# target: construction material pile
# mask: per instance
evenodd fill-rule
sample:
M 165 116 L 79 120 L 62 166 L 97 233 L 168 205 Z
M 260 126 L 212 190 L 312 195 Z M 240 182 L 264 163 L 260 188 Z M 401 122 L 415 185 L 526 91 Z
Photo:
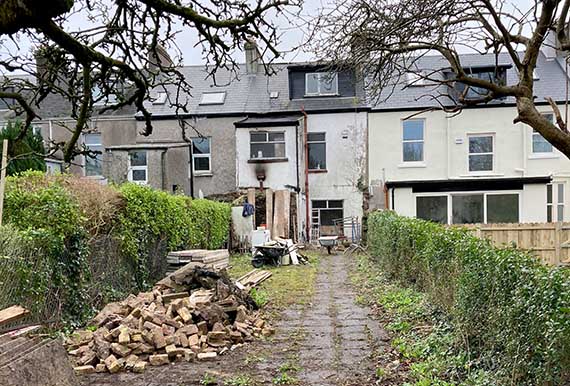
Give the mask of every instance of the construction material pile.
M 224 249 L 214 250 L 194 249 L 192 250 L 174 251 L 169 253 L 167 256 L 167 264 L 168 262 L 167 273 L 169 274 L 174 272 L 182 267 L 186 266 L 189 268 L 199 267 L 208 268 L 215 270 L 219 270 L 227 268 L 229 265 L 229 251 Z
M 224 271 L 218 272 L 198 267 L 191 268 L 186 266 L 156 284 L 152 291 L 131 295 L 123 301 L 109 304 L 89 323 L 97 328 L 93 331 L 89 329 L 78 331 L 67 340 L 66 347 L 73 359 L 76 373 L 107 372 L 115 373 L 124 370 L 143 372 L 147 365 L 164 365 L 176 361 L 208 360 L 233 349 L 255 337 L 271 335 L 274 331 L 257 313 L 255 304 L 246 291 L 240 290 Z

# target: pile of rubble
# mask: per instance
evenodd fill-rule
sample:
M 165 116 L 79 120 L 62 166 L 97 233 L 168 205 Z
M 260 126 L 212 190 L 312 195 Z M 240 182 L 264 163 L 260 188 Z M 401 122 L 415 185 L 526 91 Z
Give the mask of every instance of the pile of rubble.
M 107 372 L 115 373 L 124 370 L 143 372 L 147 365 L 165 365 L 175 361 L 187 361 L 212 359 L 256 337 L 271 335 L 275 330 L 259 317 L 255 304 L 246 291 L 240 290 L 224 271 L 218 272 L 196 267 L 191 270 L 187 267 L 176 272 L 158 283 L 151 292 L 145 292 L 130 296 L 122 302 L 108 304 L 89 324 L 95 327 L 75 332 L 66 342 L 66 347 L 74 362 L 76 373 Z

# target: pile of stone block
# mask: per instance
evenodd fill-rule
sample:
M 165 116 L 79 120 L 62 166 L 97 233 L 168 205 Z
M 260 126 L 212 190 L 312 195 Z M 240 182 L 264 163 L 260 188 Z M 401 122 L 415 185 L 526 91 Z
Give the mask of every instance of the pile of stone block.
M 191 250 L 177 251 L 170 252 L 167 256 L 167 261 L 168 265 L 167 269 L 167 273 L 171 273 L 183 267 L 193 268 L 196 267 L 209 268 L 215 270 L 219 270 L 227 268 L 229 265 L 229 254 L 228 250 L 221 249 L 219 250 L 214 250 L 195 249 Z
M 258 314 L 255 304 L 246 291 L 240 290 L 224 271 L 219 272 L 198 267 L 190 268 L 185 267 L 159 282 L 152 291 L 131 295 L 123 301 L 109 304 L 91 321 L 90 326 L 71 335 L 66 342 L 66 348 L 74 363 L 76 373 L 109 372 L 114 373 L 124 370 L 143 372 L 147 365 L 157 366 L 179 361 L 209 360 L 257 337 L 270 335 L 275 331 Z

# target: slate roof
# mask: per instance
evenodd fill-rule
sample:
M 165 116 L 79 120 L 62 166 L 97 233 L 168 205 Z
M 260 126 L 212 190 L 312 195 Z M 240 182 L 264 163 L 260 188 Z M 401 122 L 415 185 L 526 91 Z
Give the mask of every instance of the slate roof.
M 437 95 L 438 91 L 447 93 L 446 86 L 430 84 L 426 81 L 426 86 L 410 86 L 404 77 L 397 84 L 386 87 L 377 99 L 371 102 L 373 110 L 419 109 L 439 106 L 437 102 L 426 96 L 426 94 Z M 538 58 L 535 74 L 539 77 L 534 84 L 535 102 L 540 103 L 546 103 L 544 98 L 550 96 L 556 101 L 566 101 L 566 91 L 565 72 L 559 59 L 547 59 L 542 52 Z M 461 64 L 465 68 L 471 67 L 473 68 L 499 65 L 500 66 L 511 66 L 507 70 L 507 85 L 517 84 L 518 80 L 518 73 L 508 53 L 501 53 L 497 56 L 490 54 L 485 55 L 475 54 L 466 54 L 460 55 Z M 450 67 L 447 61 L 441 56 L 423 56 L 418 61 L 418 70 L 428 73 Z M 502 105 L 512 105 L 516 100 L 512 97 L 508 97 L 501 100 L 495 100 L 487 104 L 497 106 Z M 524 53 L 518 53 L 521 58 Z M 441 70 L 438 75 L 443 76 Z M 434 79 L 438 76 L 434 74 Z
M 368 108 L 362 87 L 356 87 L 356 97 L 315 97 L 290 100 L 289 95 L 289 83 L 288 68 L 297 65 L 305 65 L 305 63 L 282 63 L 271 65 L 272 75 L 266 75 L 261 69 L 256 75 L 246 74 L 245 65 L 238 66 L 237 75 L 225 69 L 219 69 L 216 73 L 215 80 L 209 77 L 205 66 L 184 66 L 180 70 L 192 87 L 191 94 L 181 98 L 180 102 L 187 101 L 188 115 L 236 115 L 299 112 L 304 108 L 306 112 Z M 153 104 L 149 102 L 145 105 L 154 117 L 166 117 L 175 115 L 176 109 L 167 102 L 163 104 Z M 224 104 L 210 105 L 199 105 L 202 93 L 226 91 Z M 170 96 L 175 95 L 176 86 L 171 86 L 166 88 Z M 276 98 L 270 98 L 272 93 L 278 93 Z

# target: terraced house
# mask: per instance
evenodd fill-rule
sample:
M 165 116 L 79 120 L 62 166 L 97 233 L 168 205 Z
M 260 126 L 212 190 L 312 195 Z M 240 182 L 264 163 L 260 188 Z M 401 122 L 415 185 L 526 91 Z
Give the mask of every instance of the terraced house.
M 411 76 L 396 85 L 390 98 L 372 107 L 369 116 L 369 172 L 372 195 L 371 207 L 388 207 L 404 215 L 423 218 L 443 223 L 483 223 L 569 221 L 570 187 L 570 161 L 527 125 L 512 122 L 517 115 L 514 98 L 507 98 L 464 110 L 461 114 L 447 114 L 438 109 L 439 105 L 426 95 L 450 94 L 464 90 L 464 85 L 456 85 L 457 90 L 446 90 L 441 86 Z M 544 98 L 552 97 L 563 112 L 566 101 L 566 84 L 568 80 L 564 60 L 555 50 L 547 50 L 541 53 L 534 76 L 536 101 L 542 113 L 553 120 L 553 110 Z M 493 79 L 510 84 L 515 83 L 518 75 L 507 54 L 496 57 L 492 55 L 461 55 L 461 61 L 467 71 L 485 79 Z M 442 77 L 449 76 L 445 60 L 437 56 L 426 56 L 421 60 L 419 71 Z M 479 89 L 468 89 L 466 95 L 476 97 L 482 95 Z
M 208 197 L 251 188 L 266 188 L 289 191 L 293 199 L 290 204 L 295 206 L 296 220 L 293 228 L 301 240 L 332 232 L 335 220 L 345 218 L 360 220 L 362 216 L 363 190 L 366 186 L 366 163 L 367 107 L 362 86 L 353 71 L 331 71 L 324 65 L 312 63 L 292 63 L 272 64 L 267 69 L 262 66 L 256 44 L 251 42 L 247 45 L 245 63 L 235 73 L 220 69 L 213 80 L 205 66 L 186 66 L 179 69 L 192 86 L 192 93 L 179 98 L 187 104 L 187 112 L 178 112 L 169 102 L 176 92 L 174 88 L 157 90 L 146 107 L 152 113 L 153 133 L 149 136 L 140 135 L 144 124 L 141 117 L 128 113 L 101 117 L 91 122 L 92 131 L 81 140 L 89 149 L 101 151 L 101 156 L 77 159 L 72 171 L 94 178 L 116 182 L 130 181 L 169 191 L 178 191 L 197 197 Z M 50 119 L 39 123 L 45 138 L 54 139 L 68 134 L 61 114 L 58 120 Z

